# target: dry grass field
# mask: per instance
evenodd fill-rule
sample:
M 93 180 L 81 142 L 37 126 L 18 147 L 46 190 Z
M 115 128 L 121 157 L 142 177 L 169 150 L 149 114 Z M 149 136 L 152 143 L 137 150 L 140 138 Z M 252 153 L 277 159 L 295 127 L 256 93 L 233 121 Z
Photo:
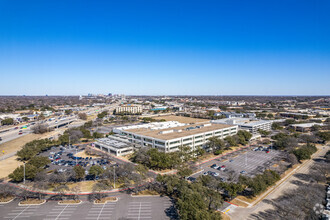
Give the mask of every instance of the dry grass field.
M 17 156 L 14 156 L 7 159 L 0 161 L 0 178 L 4 178 L 8 176 L 11 173 L 19 166 L 23 164 L 22 162 L 16 160 Z
M 28 134 L 24 136 L 23 136 L 7 142 L 0 144 L 0 156 L 1 156 L 15 152 L 19 150 L 27 143 L 34 140 L 42 137 L 42 135 L 38 134 Z M 3 152 L 4 150 L 4 154 Z

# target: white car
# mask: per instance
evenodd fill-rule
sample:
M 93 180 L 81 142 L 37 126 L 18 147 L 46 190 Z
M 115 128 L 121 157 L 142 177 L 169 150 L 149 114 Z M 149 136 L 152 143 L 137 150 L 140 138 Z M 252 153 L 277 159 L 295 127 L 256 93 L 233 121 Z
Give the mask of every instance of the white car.
M 215 172 L 214 171 L 213 176 L 219 176 L 219 173 Z

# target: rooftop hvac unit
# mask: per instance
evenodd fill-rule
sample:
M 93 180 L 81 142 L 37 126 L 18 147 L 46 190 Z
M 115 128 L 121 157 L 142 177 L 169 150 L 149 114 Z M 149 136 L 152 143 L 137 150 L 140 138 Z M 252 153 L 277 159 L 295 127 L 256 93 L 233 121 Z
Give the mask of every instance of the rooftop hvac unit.
M 160 131 L 159 134 L 164 134 L 173 133 L 175 131 L 171 130 L 167 130 L 165 131 Z

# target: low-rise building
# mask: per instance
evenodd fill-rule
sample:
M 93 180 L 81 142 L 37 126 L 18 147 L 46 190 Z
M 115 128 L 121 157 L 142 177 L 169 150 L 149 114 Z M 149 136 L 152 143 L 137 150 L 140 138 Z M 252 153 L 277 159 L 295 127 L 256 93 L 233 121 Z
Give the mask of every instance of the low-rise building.
M 142 113 L 142 107 L 138 105 L 126 104 L 128 105 L 123 105 L 116 107 L 116 114 L 125 113 L 135 114 Z
M 133 153 L 133 146 L 130 141 L 126 139 L 113 136 L 108 136 L 110 137 L 97 139 L 93 146 L 107 153 L 113 154 L 116 156 L 121 156 Z
M 316 125 L 319 126 L 323 126 L 323 124 L 321 123 L 304 123 L 300 124 L 293 124 L 289 126 L 295 129 L 295 131 L 302 132 L 306 132 L 311 131 L 312 127 Z
M 250 118 L 255 118 L 256 116 L 256 114 L 254 113 L 244 113 L 228 112 L 217 112 L 213 114 L 215 115 L 213 116 L 225 116 L 227 118 L 245 118 L 243 117 Z

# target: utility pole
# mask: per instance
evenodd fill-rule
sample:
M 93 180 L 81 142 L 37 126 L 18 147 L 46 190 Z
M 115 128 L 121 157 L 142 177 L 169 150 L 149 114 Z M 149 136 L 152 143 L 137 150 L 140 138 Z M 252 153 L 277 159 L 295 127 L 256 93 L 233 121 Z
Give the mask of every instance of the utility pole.
M 23 174 L 24 176 L 23 181 L 24 186 L 25 184 L 25 178 L 26 180 L 25 175 L 25 161 L 23 164 Z

